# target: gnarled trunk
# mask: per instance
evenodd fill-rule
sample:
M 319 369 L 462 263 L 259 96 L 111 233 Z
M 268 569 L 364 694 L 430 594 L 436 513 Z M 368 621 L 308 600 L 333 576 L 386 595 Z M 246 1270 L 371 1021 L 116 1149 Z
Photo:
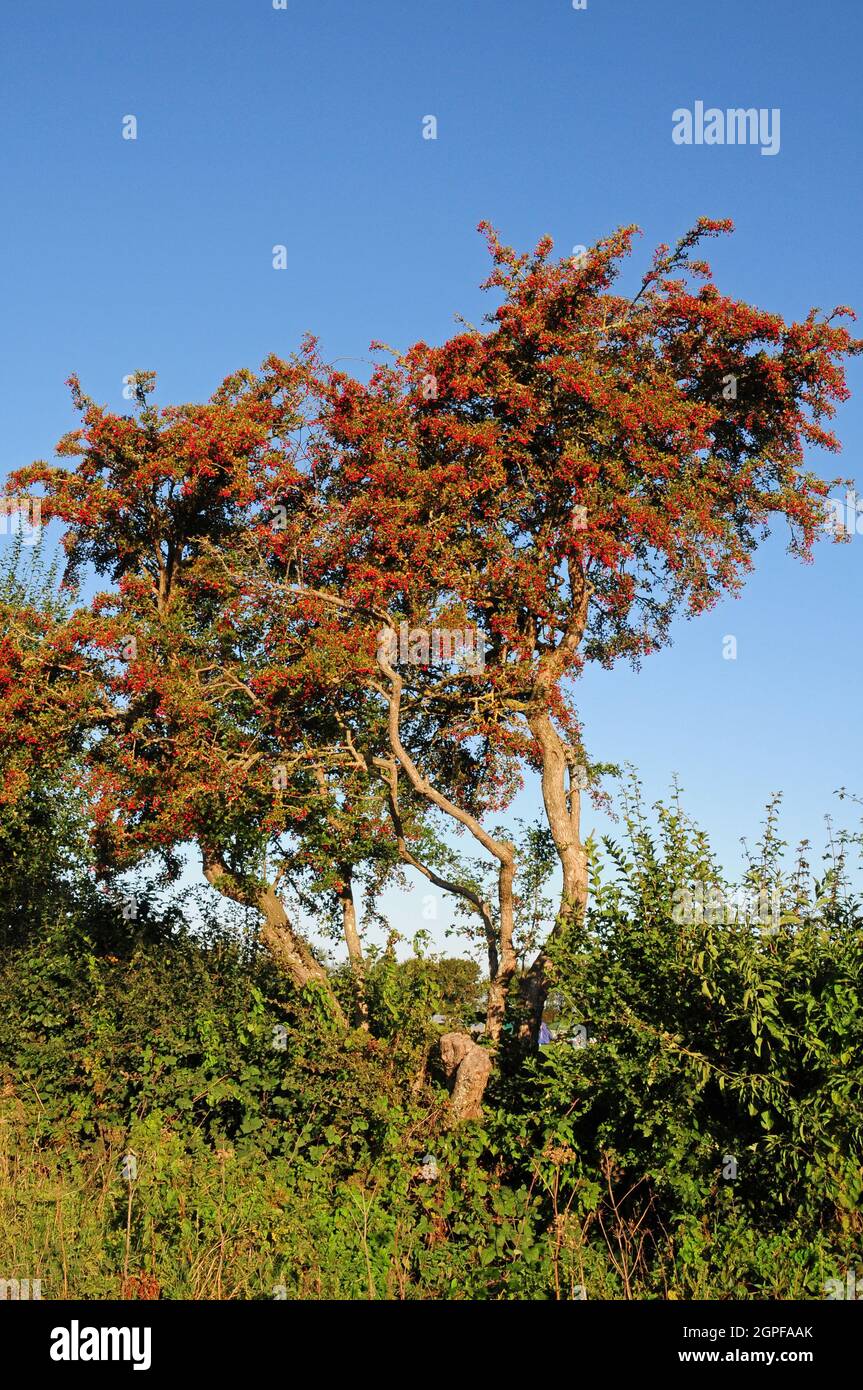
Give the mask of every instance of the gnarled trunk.
M 548 823 L 561 865 L 563 879 L 561 897 L 556 924 L 549 940 L 553 940 L 572 919 L 584 918 L 588 894 L 587 856 L 580 835 L 580 790 L 575 776 L 571 750 L 558 733 L 546 708 L 535 708 L 528 717 L 529 727 L 540 748 L 542 763 L 542 792 Z M 522 1026 L 522 1038 L 536 1044 L 549 985 L 548 973 L 549 961 L 546 941 L 520 982 L 520 996 L 525 1017 Z
M 492 1059 L 488 1050 L 480 1046 L 466 1034 L 453 1032 L 442 1036 L 440 1040 L 440 1053 L 444 1071 L 451 1084 L 449 1108 L 450 1119 L 455 1123 L 480 1118 L 482 1114 L 482 1101 L 492 1067 Z

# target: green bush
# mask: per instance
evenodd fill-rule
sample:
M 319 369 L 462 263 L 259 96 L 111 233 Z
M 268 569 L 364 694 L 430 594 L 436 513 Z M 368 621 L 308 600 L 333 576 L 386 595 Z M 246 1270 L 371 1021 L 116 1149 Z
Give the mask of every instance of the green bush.
M 42 1278 L 45 1297 L 546 1299 L 551 1298 L 823 1297 L 825 1280 L 861 1266 L 861 912 L 847 881 L 845 841 L 820 881 L 807 878 L 800 863 L 784 877 L 773 816 L 746 885 L 770 888 L 770 921 L 728 911 L 728 891 L 703 839 L 678 809 L 660 807 L 654 832 L 636 804 L 627 814 L 628 840 L 594 849 L 590 920 L 554 942 L 553 1043 L 491 1084 L 485 1121 L 450 1130 L 433 1066 L 434 1012 L 466 1020 L 475 1004 L 477 977 L 468 963 L 379 955 L 368 963 L 371 1032 L 337 1030 L 314 992 L 298 996 L 242 935 L 181 907 L 128 922 L 104 895 L 82 887 L 59 915 L 50 903 L 0 950 L 0 1261 L 5 1277 Z
M 555 943 L 557 1035 L 572 1038 L 542 1049 L 528 1080 L 508 1089 L 509 1127 L 536 1157 L 552 1221 L 561 1216 L 607 1246 L 618 1297 L 639 1290 L 693 1296 L 821 1296 L 825 1278 L 861 1259 L 863 1172 L 863 942 L 860 903 L 849 890 L 844 843 L 822 881 L 805 883 L 805 863 L 784 879 L 773 807 L 758 862 L 751 863 L 742 901 L 722 879 L 702 835 L 675 808 L 659 807 L 659 835 L 652 834 L 636 804 L 628 817 L 629 845 L 605 842 L 604 872 L 596 855 L 588 928 Z

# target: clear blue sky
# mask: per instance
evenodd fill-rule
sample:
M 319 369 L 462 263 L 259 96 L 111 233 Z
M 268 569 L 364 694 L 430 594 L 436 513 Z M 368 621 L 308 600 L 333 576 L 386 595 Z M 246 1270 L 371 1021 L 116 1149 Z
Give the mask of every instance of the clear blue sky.
M 789 316 L 847 301 L 863 310 L 859 83 L 863 6 L 856 0 L 726 0 L 721 6 L 665 0 L 592 0 L 579 12 L 566 0 L 290 0 L 284 12 L 267 0 L 41 0 L 3 8 L 0 23 L 3 213 L 0 223 L 3 470 L 45 455 L 73 420 L 63 379 L 77 370 L 88 393 L 122 409 L 122 378 L 138 368 L 158 370 L 161 401 L 205 397 L 228 371 L 295 348 L 304 330 L 316 331 L 329 358 L 363 358 L 373 337 L 399 345 L 449 334 L 455 311 L 478 320 L 486 254 L 474 226 L 484 216 L 522 248 L 549 231 L 563 254 L 631 221 L 644 227 L 643 254 L 658 240 L 672 241 L 701 214 L 735 219 L 737 233 L 710 248 L 721 288 Z M 863 793 L 858 704 L 863 672 L 859 601 L 863 535 L 843 548 L 821 545 L 814 568 L 800 566 L 771 544 L 742 598 L 677 631 L 675 647 L 650 659 L 640 674 L 597 672 L 584 681 L 581 699 L 591 754 L 638 764 L 652 798 L 679 772 L 691 807 L 729 861 L 771 790 L 784 789 L 789 837 L 820 836 L 820 819 L 840 783 Z M 781 149 L 773 158 L 754 147 L 674 145 L 672 111 L 700 100 L 708 106 L 781 109 Z M 837 423 L 845 454 L 822 465 L 862 480 L 861 364 Z M 275 243 L 287 246 L 288 270 L 271 268 Z M 738 637 L 737 661 L 722 660 L 724 635 Z M 438 118 L 438 140 L 421 138 L 425 115 Z M 138 118 L 138 140 L 121 138 L 126 115 Z

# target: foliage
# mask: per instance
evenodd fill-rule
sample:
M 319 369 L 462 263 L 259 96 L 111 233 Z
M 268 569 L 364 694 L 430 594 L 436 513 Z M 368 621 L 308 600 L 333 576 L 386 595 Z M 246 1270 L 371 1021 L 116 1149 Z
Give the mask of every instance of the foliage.
M 58 443 L 59 465 L 39 461 L 10 476 L 7 493 L 38 493 L 43 519 L 62 523 L 69 587 L 90 567 L 109 588 L 62 619 L 48 609 L 9 616 L 0 654 L 0 729 L 32 757 L 70 745 L 101 870 L 115 874 L 159 853 L 170 866 L 181 845 L 197 844 L 209 882 L 229 897 L 260 907 L 272 947 L 301 987 L 312 973 L 326 993 L 328 982 L 278 903 L 277 890 L 328 896 L 357 965 L 353 880 L 375 899 L 407 864 L 462 901 L 480 924 L 488 956 L 488 1034 L 499 1041 L 509 989 L 518 970 L 516 848 L 488 822 L 508 806 L 525 773 L 541 771 L 545 812 L 563 876 L 559 921 L 585 907 L 586 868 L 579 821 L 580 789 L 594 785 L 574 700 L 574 681 L 587 661 L 639 660 L 665 642 L 676 614 L 695 615 L 741 585 L 771 521 L 788 522 L 792 550 L 807 558 L 826 515 L 827 482 L 806 465 L 805 448 L 838 449 L 827 424 L 846 395 L 845 362 L 863 348 L 842 321 L 850 309 L 793 322 L 720 293 L 697 249 L 732 224 L 703 218 L 671 248 L 660 245 L 632 298 L 615 287 L 637 229 L 622 228 L 578 258 L 554 259 L 549 237 L 521 255 L 484 223 L 493 268 L 485 286 L 499 298 L 483 330 L 467 327 L 436 348 L 420 342 L 378 364 L 366 383 L 328 367 L 310 339 L 296 356 L 232 374 L 206 402 L 157 407 L 153 372 L 133 375 L 134 411 L 122 416 L 96 403 L 70 378 L 80 424 Z M 431 818 L 468 834 L 474 856 L 495 861 L 494 895 L 477 894 L 475 867 L 455 880 L 439 873 Z M 543 942 L 538 942 L 527 1002 L 537 1025 L 548 975 Z M 475 633 L 483 660 L 467 661 L 463 648 L 429 646 L 439 632 Z M 15 766 L 12 786 L 28 786 L 28 768 Z
M 33 936 L 5 945 L 0 965 L 0 1263 L 10 1277 L 41 1277 L 49 1296 L 272 1298 L 526 1298 L 823 1297 L 825 1281 L 861 1263 L 861 913 L 844 860 L 857 844 L 848 838 L 820 880 L 803 880 L 799 863 L 784 879 L 783 924 L 776 930 L 744 921 L 674 920 L 681 885 L 720 884 L 706 841 L 675 804 L 658 808 L 656 828 L 631 801 L 628 842 L 593 849 L 593 897 L 586 936 L 561 935 L 553 952 L 557 1039 L 516 1074 L 495 1080 L 485 1121 L 453 1128 L 429 1059 L 436 1008 L 469 1009 L 477 983 L 470 963 L 382 955 L 368 966 L 375 1037 L 336 1029 L 311 992 L 298 996 L 255 944 L 212 920 L 191 900 L 129 922 L 104 899 L 99 919 L 45 920 Z M 760 870 L 780 875 L 775 816 L 769 822 Z M 133 1154 L 137 1176 L 125 1181 L 121 1161 Z
M 758 1249 L 789 1251 L 788 1232 L 794 1233 L 793 1277 L 802 1289 L 819 1272 L 828 1243 L 847 1260 L 861 1252 L 863 1177 L 863 946 L 861 900 L 852 891 L 846 858 L 859 836 L 832 845 L 824 877 L 810 879 L 802 849 L 792 870 L 784 875 L 775 804 L 770 809 L 759 856 L 752 860 L 743 899 L 721 878 L 702 833 L 685 818 L 678 801 L 657 807 L 658 830 L 651 830 L 635 786 L 626 816 L 628 844 L 606 841 L 603 856 L 594 851 L 589 933 L 570 932 L 554 946 L 556 1025 L 561 1042 L 543 1049 L 518 1104 L 524 1108 L 520 1132 L 546 1157 L 543 1180 L 558 1210 L 614 1239 L 618 1286 L 625 1291 L 651 1271 L 657 1248 L 673 1252 L 673 1268 L 703 1260 L 709 1267 L 716 1244 L 734 1236 L 749 1253 L 735 1257 L 722 1276 L 726 1295 L 749 1285 Z M 764 1295 L 786 1287 L 771 1258 L 759 1276 Z
M 526 1298 L 812 1295 L 861 1257 L 861 905 L 848 864 L 861 838 L 833 835 L 825 873 L 812 878 L 804 846 L 788 871 L 775 806 L 736 888 L 675 800 L 648 816 L 635 783 L 624 794 L 625 840 L 583 843 L 579 808 L 616 769 L 588 758 L 575 697 L 585 662 L 639 661 L 669 639 L 673 618 L 700 613 L 741 586 L 772 521 L 789 523 L 792 551 L 806 559 L 827 515 L 828 481 L 810 470 L 804 450 L 839 448 L 827 425 L 846 393 L 844 363 L 863 349 L 835 312 L 794 323 L 720 293 L 695 248 L 730 225 L 703 219 L 672 248 L 659 247 L 633 298 L 614 288 L 636 229 L 625 227 L 577 259 L 554 260 L 549 238 L 522 256 L 486 227 L 497 307 L 441 345 L 388 354 L 363 382 L 329 368 L 310 339 L 296 356 L 232 374 L 205 403 L 157 407 L 153 372 L 134 375 L 134 410 L 119 416 L 69 382 L 81 423 L 58 444 L 59 464 L 38 461 L 9 478 L 6 497 L 38 496 L 43 521 L 63 525 L 64 577 L 15 542 L 0 577 L 0 1258 L 5 1277 L 43 1277 L 52 1291 L 88 1296 Z M 422 932 L 404 961 L 381 904 L 411 873 L 457 901 L 456 926 L 489 965 L 430 957 Z M 435 1060 L 441 1031 L 468 1027 L 483 1002 L 487 1031 L 466 1056 L 487 1088 L 485 1120 L 460 1124 Z M 349 952 L 346 965 L 324 964 L 289 915 L 298 906 Z M 545 818 L 530 826 L 503 819 L 526 776 L 539 776 Z M 187 848 L 196 847 L 209 888 L 178 889 Z M 537 1044 L 548 990 L 553 1041 Z M 383 950 L 362 939 L 372 922 L 388 936 Z M 83 578 L 108 586 L 83 599 Z

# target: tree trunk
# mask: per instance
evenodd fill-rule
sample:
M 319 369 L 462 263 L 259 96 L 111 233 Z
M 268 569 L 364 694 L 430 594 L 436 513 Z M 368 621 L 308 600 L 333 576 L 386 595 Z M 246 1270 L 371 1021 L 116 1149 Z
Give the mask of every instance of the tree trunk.
M 414 792 L 467 829 L 478 843 L 498 861 L 498 905 L 499 911 L 498 940 L 494 940 L 494 924 L 484 904 L 480 904 L 475 895 L 455 889 L 477 906 L 485 926 L 489 945 L 490 978 L 488 995 L 487 1028 L 489 1038 L 495 1046 L 499 1039 L 505 1014 L 507 990 L 517 965 L 513 944 L 514 919 L 513 882 L 515 870 L 515 851 L 508 841 L 494 838 L 471 813 L 455 803 L 437 788 L 421 773 L 402 741 L 400 725 L 403 680 L 387 658 L 387 643 L 379 641 L 377 656 L 378 666 L 389 681 L 388 704 L 388 732 L 390 748 L 398 769 L 402 769 Z M 395 785 L 390 777 L 391 790 Z
M 272 885 L 268 884 L 249 898 L 236 886 L 222 863 L 216 859 L 209 857 L 205 860 L 204 873 L 209 883 L 225 896 L 243 905 L 256 907 L 261 915 L 260 937 L 278 966 L 300 990 L 313 982 L 322 989 L 334 1017 L 341 1023 L 345 1022 L 341 1008 L 333 993 L 327 972 L 317 960 L 308 944 L 291 926 L 283 905 Z
M 498 878 L 499 922 L 500 939 L 494 951 L 490 951 L 489 966 L 490 978 L 486 1017 L 488 1035 L 493 1044 L 498 1045 L 505 1017 L 509 986 L 518 965 L 513 943 L 514 919 L 513 884 L 515 869 L 514 856 L 501 862 Z
M 450 1119 L 455 1123 L 481 1118 L 482 1112 L 482 1100 L 492 1068 L 492 1059 L 488 1050 L 480 1046 L 466 1034 L 455 1032 L 443 1035 L 440 1040 L 440 1053 L 445 1073 L 452 1084 L 449 1106 Z
M 549 940 L 553 940 L 570 921 L 584 917 L 588 894 L 587 858 L 580 836 L 580 790 L 574 777 L 571 751 L 556 729 L 546 707 L 533 710 L 528 719 L 530 729 L 540 747 L 542 760 L 542 793 L 548 823 L 562 868 L 563 882 L 557 921 Z M 522 1028 L 522 1035 L 536 1044 L 549 985 L 548 972 L 549 960 L 546 942 L 523 977 L 520 986 L 521 1001 L 526 1016 Z
M 355 992 L 356 1023 L 363 1029 L 368 1029 L 368 1010 L 365 991 L 365 968 L 353 889 L 353 865 L 344 864 L 339 867 L 342 886 L 338 893 L 342 914 L 343 932 L 348 951 L 349 960 Z

